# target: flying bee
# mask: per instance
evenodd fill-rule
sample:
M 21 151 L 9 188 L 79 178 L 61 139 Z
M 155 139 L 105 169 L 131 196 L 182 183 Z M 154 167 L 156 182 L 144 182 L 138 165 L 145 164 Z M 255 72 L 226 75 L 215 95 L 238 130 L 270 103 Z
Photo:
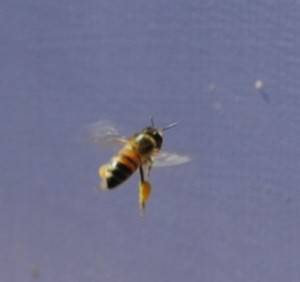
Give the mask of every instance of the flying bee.
M 148 178 L 153 164 L 157 166 L 166 166 L 182 164 L 187 162 L 191 159 L 187 156 L 162 152 L 161 149 L 163 142 L 163 132 L 177 125 L 173 123 L 161 129 L 157 129 L 154 125 L 153 119 L 151 119 L 151 126 L 149 126 L 127 138 L 122 137 L 114 125 L 109 122 L 100 122 L 93 124 L 90 128 L 90 138 L 94 143 L 103 144 L 112 144 L 114 145 L 121 144 L 122 148 L 116 155 L 112 157 L 110 161 L 99 168 L 98 173 L 102 181 L 101 185 L 103 189 L 108 190 L 115 188 L 127 180 L 135 171 L 139 170 L 140 179 L 139 186 L 139 203 L 141 214 L 144 214 L 145 206 L 150 197 L 152 188 L 150 182 L 146 179 Z

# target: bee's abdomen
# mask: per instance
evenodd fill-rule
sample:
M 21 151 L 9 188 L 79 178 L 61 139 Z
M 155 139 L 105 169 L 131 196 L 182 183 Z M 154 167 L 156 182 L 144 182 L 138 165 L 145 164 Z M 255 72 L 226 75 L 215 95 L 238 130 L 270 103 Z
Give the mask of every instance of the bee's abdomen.
M 120 154 L 112 159 L 110 163 L 101 167 L 99 171 L 100 176 L 102 177 L 104 189 L 105 188 L 111 189 L 116 187 L 128 179 L 136 170 L 141 163 L 140 157 L 134 151 L 128 150 L 122 150 Z

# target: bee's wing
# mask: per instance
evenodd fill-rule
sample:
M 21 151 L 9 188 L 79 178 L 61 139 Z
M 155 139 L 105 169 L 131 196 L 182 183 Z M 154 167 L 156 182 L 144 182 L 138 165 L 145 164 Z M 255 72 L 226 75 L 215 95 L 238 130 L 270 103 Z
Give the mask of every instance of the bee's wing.
M 120 146 L 124 144 L 127 140 L 126 138 L 119 133 L 119 131 L 114 123 L 110 121 L 99 121 L 94 123 L 93 123 L 85 127 L 83 135 L 84 139 L 85 139 L 91 143 L 102 146 L 108 146 L 106 145 L 116 146 Z
M 153 163 L 152 157 L 151 159 L 148 160 L 150 161 L 148 161 L 144 163 L 143 163 L 142 167 L 144 174 L 144 178 L 147 179 L 149 178 L 150 173 Z
M 163 167 L 177 165 L 183 164 L 188 162 L 191 160 L 190 156 L 186 155 L 182 155 L 175 153 L 174 153 L 162 151 L 159 154 L 153 157 L 153 166 L 156 167 Z

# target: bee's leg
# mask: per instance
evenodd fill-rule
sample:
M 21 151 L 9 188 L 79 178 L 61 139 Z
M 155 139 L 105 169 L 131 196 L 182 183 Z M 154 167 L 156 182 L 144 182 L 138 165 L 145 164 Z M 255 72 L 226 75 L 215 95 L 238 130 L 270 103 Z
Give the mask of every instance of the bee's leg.
M 147 171 L 147 177 L 151 176 L 150 175 L 150 172 L 152 168 L 153 161 L 152 158 L 149 158 L 145 166 L 145 168 Z
M 140 181 L 142 184 L 145 180 L 144 175 L 144 171 L 142 166 L 139 167 L 140 179 Z
M 151 186 L 150 182 L 146 181 L 144 177 L 144 171 L 141 165 L 139 168 L 140 175 L 139 192 L 139 204 L 141 216 L 143 216 L 144 215 L 145 207 L 146 202 L 149 200 L 151 193 Z

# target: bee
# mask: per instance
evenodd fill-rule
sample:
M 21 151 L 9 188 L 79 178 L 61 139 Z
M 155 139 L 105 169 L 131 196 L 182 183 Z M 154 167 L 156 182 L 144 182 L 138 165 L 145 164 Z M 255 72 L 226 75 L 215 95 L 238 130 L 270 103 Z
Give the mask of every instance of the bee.
M 190 158 L 184 155 L 172 154 L 160 151 L 163 143 L 163 132 L 168 129 L 175 127 L 177 124 L 173 123 L 158 130 L 154 125 L 154 121 L 151 117 L 151 125 L 134 134 L 128 138 L 122 137 L 118 132 L 117 128 L 110 122 L 100 122 L 93 124 L 90 128 L 90 138 L 94 143 L 105 144 L 122 145 L 122 147 L 116 155 L 111 158 L 109 162 L 101 166 L 98 170 L 98 174 L 102 180 L 101 185 L 104 190 L 110 190 L 115 188 L 123 183 L 138 170 L 140 178 L 139 185 L 139 205 L 142 216 L 144 214 L 145 206 L 150 197 L 152 188 L 148 178 L 153 164 L 160 166 L 165 166 L 182 164 L 188 162 Z

